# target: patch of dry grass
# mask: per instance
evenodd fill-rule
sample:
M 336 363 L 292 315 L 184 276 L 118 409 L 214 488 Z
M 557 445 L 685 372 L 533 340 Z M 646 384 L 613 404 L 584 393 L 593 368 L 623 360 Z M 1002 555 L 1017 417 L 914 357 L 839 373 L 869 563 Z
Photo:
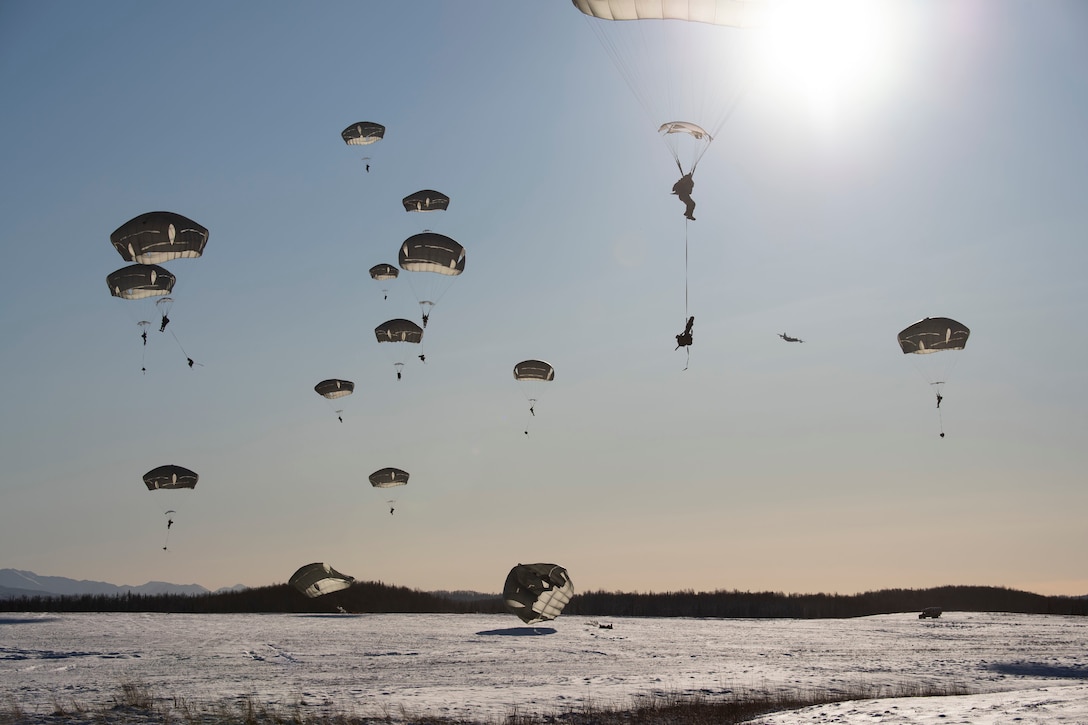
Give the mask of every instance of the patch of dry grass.
M 193 725 L 622 725 L 726 725 L 743 722 L 771 713 L 830 703 L 874 698 L 940 696 L 970 694 L 966 687 L 954 685 L 886 685 L 856 684 L 830 690 L 794 689 L 732 691 L 718 695 L 671 693 L 640 696 L 627 706 L 589 704 L 547 714 L 523 713 L 516 708 L 500 719 L 471 720 L 386 711 L 376 715 L 360 715 L 353 712 L 327 709 L 311 710 L 302 704 L 286 707 L 267 706 L 247 697 L 235 703 L 197 705 L 183 698 L 155 699 L 150 685 L 134 682 L 123 682 L 109 705 L 95 708 L 74 704 L 54 703 L 52 713 L 30 714 L 14 700 L 0 705 L 0 725 Z

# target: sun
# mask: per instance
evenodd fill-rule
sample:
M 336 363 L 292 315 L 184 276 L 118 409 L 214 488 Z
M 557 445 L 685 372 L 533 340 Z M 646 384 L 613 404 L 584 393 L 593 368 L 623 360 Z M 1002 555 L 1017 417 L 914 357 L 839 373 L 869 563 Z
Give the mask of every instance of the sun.
M 784 102 L 801 103 L 813 116 L 826 121 L 838 120 L 850 110 L 877 100 L 892 86 L 903 61 L 903 41 L 906 36 L 904 6 L 894 0 L 781 0 L 770 5 L 755 33 L 756 57 L 755 82 L 768 93 L 780 96 Z

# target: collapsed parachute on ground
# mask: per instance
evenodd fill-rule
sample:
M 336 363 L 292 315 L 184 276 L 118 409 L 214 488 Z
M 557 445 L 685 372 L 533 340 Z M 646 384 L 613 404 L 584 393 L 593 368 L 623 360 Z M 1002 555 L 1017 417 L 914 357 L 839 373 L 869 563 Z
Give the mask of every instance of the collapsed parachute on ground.
M 208 240 L 209 232 L 207 228 L 179 214 L 163 211 L 144 213 L 130 220 L 111 233 L 110 241 L 124 260 L 144 264 L 157 264 L 180 258 L 196 258 L 201 256 Z
M 164 465 L 153 469 L 144 474 L 143 480 L 148 490 L 173 489 L 194 489 L 199 479 L 198 474 L 186 468 L 175 465 Z
M 403 198 L 402 203 L 406 212 L 425 212 L 442 211 L 447 210 L 451 199 L 446 195 L 434 190 L 420 190 Z
M 393 467 L 387 467 L 378 470 L 369 475 L 369 480 L 372 486 L 376 488 L 389 488 L 406 485 L 408 482 L 410 474 L 406 471 Z
M 558 616 L 574 594 L 573 584 L 566 570 L 562 567 L 554 564 L 537 563 L 527 565 L 519 564 L 510 570 L 503 589 L 503 598 L 509 611 L 528 624 L 533 624 L 554 619 Z
M 941 407 L 943 399 L 943 388 L 959 358 L 957 354 L 950 354 L 964 349 L 970 335 L 970 329 L 956 320 L 943 317 L 922 319 L 899 332 L 897 339 L 902 352 L 909 356 L 918 372 L 935 391 L 941 438 L 945 437 Z
M 402 243 L 398 257 L 399 266 L 406 271 L 416 273 L 408 278 L 421 308 L 423 326 L 426 327 L 431 311 L 448 289 L 452 279 L 462 274 L 465 268 L 466 254 L 464 247 L 451 238 L 437 233 L 428 231 L 411 236 Z
M 342 138 L 347 145 L 369 145 L 378 141 L 383 138 L 386 128 L 382 125 L 377 123 L 365 121 L 361 121 L 352 124 L 343 130 L 341 134 Z
M 289 584 L 308 597 L 314 598 L 350 587 L 356 580 L 352 577 L 341 573 L 326 564 L 318 562 L 302 566 L 290 577 Z

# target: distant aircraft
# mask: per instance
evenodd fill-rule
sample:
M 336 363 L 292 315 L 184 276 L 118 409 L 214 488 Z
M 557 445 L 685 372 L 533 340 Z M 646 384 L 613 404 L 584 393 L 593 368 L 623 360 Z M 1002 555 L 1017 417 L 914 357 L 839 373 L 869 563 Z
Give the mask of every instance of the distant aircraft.
M 795 342 L 802 343 L 805 341 L 795 337 L 792 337 L 785 333 L 780 333 L 779 337 L 788 342 Z

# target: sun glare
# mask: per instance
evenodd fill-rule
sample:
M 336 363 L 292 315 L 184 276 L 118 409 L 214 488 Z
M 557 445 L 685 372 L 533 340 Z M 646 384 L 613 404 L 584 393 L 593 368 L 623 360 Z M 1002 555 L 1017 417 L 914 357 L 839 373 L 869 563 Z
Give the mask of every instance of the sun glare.
M 873 0 L 828 0 L 817 3 L 810 0 L 784 0 L 773 5 L 758 30 L 757 47 L 758 69 L 756 81 L 766 92 L 784 96 L 784 100 L 802 103 L 813 116 L 824 121 L 835 121 L 849 112 L 850 108 L 871 101 L 890 86 L 901 58 L 898 41 L 903 36 L 896 16 L 898 3 Z

